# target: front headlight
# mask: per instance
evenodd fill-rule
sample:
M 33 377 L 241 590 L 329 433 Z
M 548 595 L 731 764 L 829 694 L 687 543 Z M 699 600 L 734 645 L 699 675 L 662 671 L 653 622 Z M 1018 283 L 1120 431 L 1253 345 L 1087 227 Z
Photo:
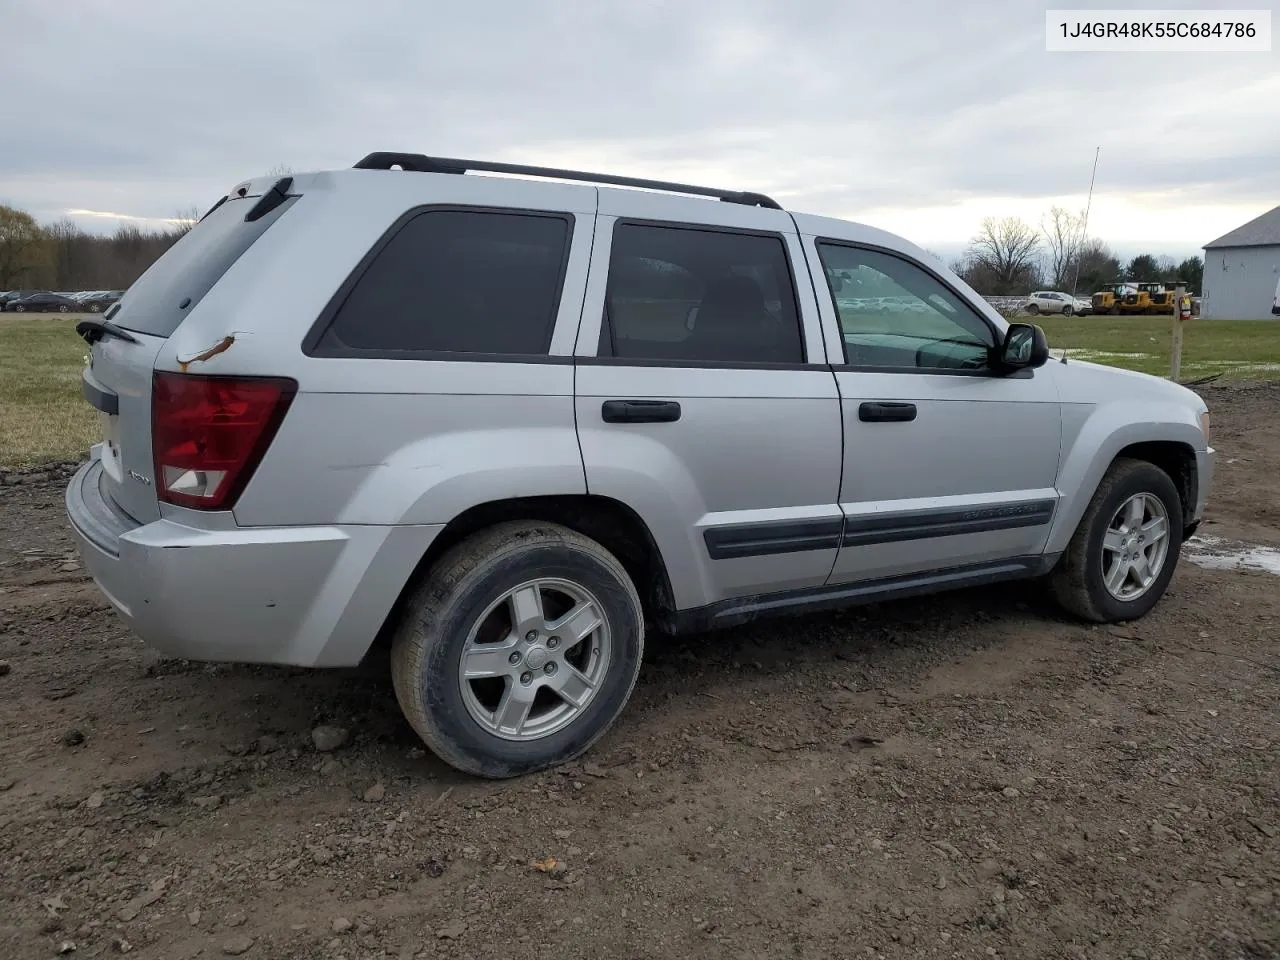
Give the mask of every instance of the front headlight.
M 1200 413 L 1200 426 L 1205 439 L 1206 447 L 1210 442 L 1210 416 L 1207 410 Z

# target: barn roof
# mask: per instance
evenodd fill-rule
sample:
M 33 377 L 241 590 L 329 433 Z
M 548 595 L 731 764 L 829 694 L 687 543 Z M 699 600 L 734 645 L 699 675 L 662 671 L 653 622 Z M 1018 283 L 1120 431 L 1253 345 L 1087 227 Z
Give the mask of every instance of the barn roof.
M 1220 247 L 1243 247 L 1280 245 L 1280 205 L 1205 245 L 1205 249 Z

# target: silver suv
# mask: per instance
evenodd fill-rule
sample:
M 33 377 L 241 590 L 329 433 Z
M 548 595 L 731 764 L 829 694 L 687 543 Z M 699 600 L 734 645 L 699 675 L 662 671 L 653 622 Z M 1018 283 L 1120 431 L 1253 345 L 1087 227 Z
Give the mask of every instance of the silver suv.
M 547 767 L 583 753 L 623 710 L 639 670 L 646 631 L 702 631 L 758 618 L 1020 578 L 1045 577 L 1066 610 L 1094 622 L 1143 616 L 1166 590 L 1183 541 L 1201 517 L 1213 468 L 1205 404 L 1173 382 L 1076 361 L 1052 360 L 1038 327 L 1007 322 L 934 258 L 894 235 L 856 223 L 786 212 L 766 196 L 571 171 L 379 153 L 350 169 L 239 183 L 105 314 L 76 327 L 92 345 L 83 394 L 101 413 L 102 439 L 66 491 L 67 510 L 87 569 L 135 631 L 160 651 L 182 658 L 331 667 L 356 665 L 379 639 L 390 643 L 395 693 L 411 725 L 440 758 L 471 774 L 503 778 Z

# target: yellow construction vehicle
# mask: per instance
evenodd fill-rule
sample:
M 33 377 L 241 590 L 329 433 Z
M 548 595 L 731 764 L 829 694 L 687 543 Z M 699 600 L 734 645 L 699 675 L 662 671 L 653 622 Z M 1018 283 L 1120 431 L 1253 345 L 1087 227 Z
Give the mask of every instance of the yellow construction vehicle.
M 1116 281 L 1108 285 L 1101 290 L 1093 294 L 1092 299 L 1093 314 L 1102 315 L 1115 315 L 1121 313 L 1130 313 L 1139 312 L 1126 304 L 1127 297 L 1137 297 L 1137 289 L 1135 285 L 1127 282 Z
M 1145 314 L 1151 312 L 1151 303 L 1149 290 L 1145 286 L 1134 283 L 1125 283 L 1126 292 L 1120 297 L 1118 305 L 1120 314 L 1125 315 L 1132 315 Z
M 1137 285 L 1139 290 L 1146 293 L 1149 301 L 1145 311 L 1149 314 L 1172 314 L 1175 308 L 1176 296 L 1175 291 L 1163 283 L 1145 282 Z

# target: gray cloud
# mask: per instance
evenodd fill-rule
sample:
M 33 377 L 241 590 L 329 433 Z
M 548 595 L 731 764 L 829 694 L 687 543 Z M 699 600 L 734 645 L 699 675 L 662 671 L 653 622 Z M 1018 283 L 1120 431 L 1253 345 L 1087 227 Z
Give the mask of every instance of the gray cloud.
M 7 128 L 25 133 L 0 149 L 0 200 L 25 206 L 45 220 L 73 207 L 157 218 L 209 203 L 234 182 L 282 162 L 300 170 L 349 165 L 371 149 L 394 149 L 576 165 L 773 191 L 795 208 L 855 216 L 862 208 L 943 206 L 983 197 L 1041 198 L 1084 192 L 1095 145 L 1104 147 L 1098 190 L 1113 195 L 1170 192 L 1182 203 L 1271 206 L 1280 198 L 1280 126 L 1274 122 L 1280 72 L 1272 55 L 1045 54 L 1042 8 L 1013 0 L 872 5 L 817 0 L 584 3 L 579 0 L 456 4 L 328 0 L 296 5 L 228 2 L 81 0 L 73 8 L 40 0 L 1 0 L 8 43 L 0 68 L 0 88 L 22 92 L 6 101 Z

